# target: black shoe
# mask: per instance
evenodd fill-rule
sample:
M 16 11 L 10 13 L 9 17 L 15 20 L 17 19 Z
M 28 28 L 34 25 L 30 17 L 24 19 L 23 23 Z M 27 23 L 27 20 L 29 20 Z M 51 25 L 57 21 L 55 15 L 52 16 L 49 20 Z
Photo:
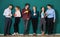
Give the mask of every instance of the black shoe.
M 5 33 L 4 36 L 7 36 Z
M 53 35 L 49 33 L 48 35 Z
M 9 35 L 12 35 L 10 32 Z
M 28 33 L 24 33 L 24 35 L 30 35 Z
M 9 36 L 9 34 L 4 34 L 4 36 Z

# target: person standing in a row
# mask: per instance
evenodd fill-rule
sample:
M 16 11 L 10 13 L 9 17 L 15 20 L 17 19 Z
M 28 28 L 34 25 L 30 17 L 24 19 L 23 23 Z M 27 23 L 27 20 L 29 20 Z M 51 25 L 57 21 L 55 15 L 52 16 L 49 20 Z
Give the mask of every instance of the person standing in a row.
M 33 28 L 33 32 L 34 32 L 33 34 L 35 37 L 37 29 L 38 25 L 38 18 L 39 12 L 37 10 L 36 6 L 33 6 L 33 11 L 31 11 L 31 19 Z
M 25 23 L 24 28 L 24 35 L 29 34 L 29 28 L 28 30 L 29 25 L 30 15 L 30 8 L 29 10 L 30 4 L 27 3 L 26 5 L 25 3 L 25 7 L 22 11 L 22 17 L 24 21 L 24 25 Z
M 8 8 L 4 10 L 3 16 L 4 14 L 5 18 L 5 23 L 4 32 L 4 36 L 8 35 L 12 35 L 10 33 L 11 24 L 13 23 L 11 23 L 12 21 L 11 17 L 12 19 L 12 15 L 11 11 L 13 7 L 13 5 L 11 3 Z
M 53 30 L 56 17 L 55 12 L 55 11 L 49 3 L 47 6 L 47 8 L 48 8 L 45 14 L 46 14 L 47 18 L 47 22 L 48 28 L 48 35 L 49 35 L 53 34 Z
M 43 7 L 41 8 L 40 17 L 40 24 L 42 35 L 44 35 L 45 34 L 46 26 L 45 15 L 46 17 L 45 12 L 45 8 Z
M 15 12 L 14 16 L 15 18 L 14 29 L 14 34 L 12 35 L 18 35 L 19 31 L 19 26 L 21 15 L 20 7 L 18 6 L 15 7 Z

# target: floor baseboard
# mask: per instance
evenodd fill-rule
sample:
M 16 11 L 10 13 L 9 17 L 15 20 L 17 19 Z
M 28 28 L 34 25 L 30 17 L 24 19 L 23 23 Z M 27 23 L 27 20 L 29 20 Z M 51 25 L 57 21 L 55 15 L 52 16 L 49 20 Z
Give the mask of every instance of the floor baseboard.
M 60 34 L 53 34 L 56 35 L 60 35 Z M 0 34 L 0 35 L 4 35 L 5 34 Z M 18 35 L 22 35 L 24 34 L 20 34 Z M 30 34 L 28 35 L 32 35 L 34 34 Z M 38 34 L 36 35 L 40 35 L 42 34 Z M 46 33 L 45 35 L 47 35 Z

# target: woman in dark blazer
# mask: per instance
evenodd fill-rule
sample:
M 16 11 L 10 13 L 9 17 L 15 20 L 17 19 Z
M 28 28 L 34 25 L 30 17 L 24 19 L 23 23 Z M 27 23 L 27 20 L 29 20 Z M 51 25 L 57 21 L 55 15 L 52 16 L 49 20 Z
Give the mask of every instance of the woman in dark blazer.
M 33 29 L 34 33 L 33 32 L 34 37 L 36 34 L 38 23 L 38 12 L 36 6 L 33 6 L 33 11 L 31 11 L 31 17 Z

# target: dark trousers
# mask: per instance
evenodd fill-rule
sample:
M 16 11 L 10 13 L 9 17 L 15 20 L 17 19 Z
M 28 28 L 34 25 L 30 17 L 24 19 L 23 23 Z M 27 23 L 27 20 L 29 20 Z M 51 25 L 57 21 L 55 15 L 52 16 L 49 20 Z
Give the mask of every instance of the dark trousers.
M 20 17 L 15 17 L 14 29 L 15 34 L 16 33 L 19 32 L 19 27 Z
M 48 28 L 47 26 L 48 30 L 48 34 L 53 34 L 54 25 L 53 20 L 53 18 L 48 18 L 47 21 Z
M 29 29 L 30 25 L 29 27 L 30 23 L 29 25 L 29 20 L 24 20 L 24 34 L 29 34 Z
M 36 33 L 38 24 L 38 18 L 32 18 L 32 24 L 34 33 Z
M 5 24 L 4 31 L 4 35 L 9 34 L 10 34 L 10 30 L 12 22 L 11 18 L 5 18 Z
M 40 21 L 40 23 L 41 31 L 45 32 L 46 28 L 46 23 L 45 18 L 41 18 Z

